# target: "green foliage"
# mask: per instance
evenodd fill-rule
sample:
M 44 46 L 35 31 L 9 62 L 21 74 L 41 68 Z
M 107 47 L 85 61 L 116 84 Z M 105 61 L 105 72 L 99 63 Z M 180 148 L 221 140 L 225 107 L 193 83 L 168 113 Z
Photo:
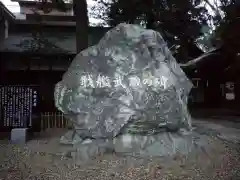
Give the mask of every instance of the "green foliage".
M 225 33 L 223 32 L 227 30 L 228 29 L 232 29 L 229 26 L 233 23 L 237 21 L 240 16 L 240 11 L 239 13 L 240 7 L 240 6 L 235 3 L 233 3 L 225 7 L 222 7 L 222 9 L 225 15 L 224 19 L 221 22 L 220 20 L 218 31 L 219 35 Z
M 186 59 L 189 57 L 187 51 L 188 46 L 195 44 L 195 40 L 202 35 L 201 29 L 202 25 L 207 25 L 207 20 L 210 18 L 206 15 L 207 11 L 204 7 L 200 7 L 201 0 L 157 0 L 114 0 L 110 3 L 105 0 L 96 0 L 103 8 L 98 8 L 97 14 L 100 14 L 100 18 L 104 18 L 110 26 L 114 26 L 118 24 L 123 22 L 136 24 L 137 23 L 143 25 L 147 28 L 154 29 L 160 31 L 164 38 L 168 42 L 169 46 L 175 45 L 175 47 L 180 46 L 178 50 L 172 49 L 180 59 Z M 103 13 L 103 9 L 105 9 Z
M 214 42 L 216 46 L 223 45 L 225 50 L 231 53 L 236 53 L 240 52 L 240 32 L 239 34 L 240 28 L 240 3 L 238 3 L 234 0 L 231 0 L 221 6 L 221 9 L 224 14 L 224 18 L 217 22 L 217 27 L 215 33 Z

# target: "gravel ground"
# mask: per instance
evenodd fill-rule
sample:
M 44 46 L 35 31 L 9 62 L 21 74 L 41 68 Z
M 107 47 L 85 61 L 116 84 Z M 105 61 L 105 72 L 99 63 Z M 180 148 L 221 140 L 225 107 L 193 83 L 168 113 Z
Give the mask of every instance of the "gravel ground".
M 128 157 L 122 157 L 116 154 L 110 154 L 99 157 L 83 165 L 76 165 L 73 160 L 64 158 L 56 154 L 58 153 L 60 148 L 58 143 L 60 135 L 65 132 L 53 131 L 51 129 L 51 133 L 45 133 L 42 137 L 37 140 L 32 140 L 23 146 L 9 144 L 7 140 L 1 140 L 0 145 L 0 179 L 5 180 L 79 180 L 83 179 L 86 180 L 108 180 L 112 179 L 117 180 L 121 179 L 128 180 L 145 180 L 182 180 L 192 179 L 199 180 L 235 180 L 240 179 L 239 146 L 236 144 L 225 142 L 218 139 L 212 139 L 211 149 L 206 150 L 201 150 L 197 153 L 191 153 L 187 156 L 176 155 L 175 157 L 171 157 L 148 159 L 136 159 Z

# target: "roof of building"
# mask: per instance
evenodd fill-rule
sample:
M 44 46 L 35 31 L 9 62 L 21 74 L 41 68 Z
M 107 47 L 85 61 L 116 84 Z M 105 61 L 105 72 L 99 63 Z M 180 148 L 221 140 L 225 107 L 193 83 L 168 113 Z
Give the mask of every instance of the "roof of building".
M 55 9 L 54 8 L 52 12 L 48 13 L 43 12 L 43 10 L 36 8 L 36 5 L 40 3 L 36 1 L 28 1 L 14 0 L 14 2 L 19 3 L 18 8 L 16 4 L 15 5 L 6 5 L 2 2 L 0 0 L 0 8 L 3 13 L 6 14 L 9 20 L 14 21 L 14 23 L 25 24 L 34 24 L 39 23 L 39 18 L 41 18 L 41 23 L 43 24 L 52 25 L 50 24 L 61 26 L 74 26 L 76 25 L 74 16 L 72 11 L 70 7 L 71 3 L 67 3 L 66 6 L 70 6 L 67 8 L 70 8 L 69 10 L 65 12 L 59 11 Z
M 7 39 L 0 44 L 0 52 L 35 52 L 50 53 L 59 52 L 70 54 L 76 54 L 76 35 L 75 31 L 60 31 L 56 34 L 56 29 L 52 30 L 50 26 L 50 30 L 47 29 L 38 34 L 34 34 L 29 31 L 23 31 L 11 33 Z M 91 46 L 97 44 L 107 31 L 108 29 L 103 28 L 103 29 L 95 27 L 90 27 L 88 36 L 89 38 L 89 46 Z
M 1 16 L 2 16 L 7 19 L 10 20 L 14 19 L 17 17 L 10 11 L 9 11 L 7 7 L 0 1 L 0 8 Z

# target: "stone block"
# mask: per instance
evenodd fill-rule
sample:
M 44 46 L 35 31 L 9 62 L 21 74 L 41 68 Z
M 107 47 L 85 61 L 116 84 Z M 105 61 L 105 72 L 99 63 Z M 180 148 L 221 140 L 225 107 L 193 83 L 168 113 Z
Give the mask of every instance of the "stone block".
M 27 142 L 28 128 L 15 128 L 11 130 L 11 143 L 18 144 L 25 144 Z

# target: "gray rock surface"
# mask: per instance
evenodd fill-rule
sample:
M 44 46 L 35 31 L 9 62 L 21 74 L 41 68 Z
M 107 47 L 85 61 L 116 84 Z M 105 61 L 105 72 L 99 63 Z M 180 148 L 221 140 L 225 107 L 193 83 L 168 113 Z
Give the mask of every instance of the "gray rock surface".
M 137 143 L 142 138 L 149 139 L 148 145 L 162 138 L 165 139 L 166 133 L 175 134 L 179 132 L 183 135 L 182 131 L 191 131 L 191 119 L 187 107 L 187 101 L 192 85 L 172 55 L 162 37 L 158 32 L 152 30 L 148 30 L 136 25 L 120 24 L 107 32 L 97 45 L 88 48 L 77 55 L 64 75 L 61 81 L 55 86 L 55 101 L 56 107 L 66 115 L 74 124 L 74 130 L 71 136 L 67 135 L 61 139 L 61 143 L 69 144 L 69 140 L 75 143 L 75 147 L 83 148 L 82 143 L 86 140 L 98 146 L 100 140 L 106 142 L 107 146 L 120 152 L 124 151 L 119 144 L 127 144 L 129 135 L 140 137 L 137 141 L 130 141 L 138 145 L 137 149 L 143 148 Z M 186 142 L 192 143 L 192 139 Z M 154 154 L 162 154 L 158 152 Z

